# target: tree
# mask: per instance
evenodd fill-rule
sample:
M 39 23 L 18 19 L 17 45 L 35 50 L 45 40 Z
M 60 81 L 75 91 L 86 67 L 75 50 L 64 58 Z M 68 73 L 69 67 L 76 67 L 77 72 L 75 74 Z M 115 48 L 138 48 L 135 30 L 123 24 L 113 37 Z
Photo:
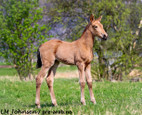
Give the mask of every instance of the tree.
M 22 79 L 22 80 L 28 76 L 29 76 L 30 79 L 33 72 L 33 61 L 32 63 L 33 57 L 33 53 L 36 52 L 37 48 L 37 45 L 44 41 L 45 41 L 45 37 L 43 34 L 47 27 L 43 25 L 40 25 L 39 23 L 42 18 L 42 10 L 38 5 L 38 1 L 36 0 L 22 0 L 24 1 L 18 0 L 3 0 L 1 5 L 0 6 L 0 47 L 1 51 L 0 55 L 12 63 L 16 65 L 15 68 L 17 71 L 19 75 L 20 79 Z
M 103 15 L 102 23 L 109 36 L 108 40 L 104 42 L 98 39 L 95 39 L 94 52 L 97 52 L 96 53 L 98 57 L 96 63 L 93 67 L 93 74 L 97 76 L 100 80 L 102 78 L 111 79 L 121 79 L 123 75 L 127 75 L 137 62 L 139 62 L 140 57 L 135 53 L 136 49 L 134 48 L 133 48 L 135 41 L 134 43 L 135 39 L 137 41 L 138 36 L 137 38 L 133 33 L 134 32 L 135 33 L 139 24 L 141 15 L 141 5 L 138 4 L 142 2 L 139 0 L 134 1 L 126 0 L 104 0 L 106 1 L 98 0 L 90 0 L 86 1 L 84 0 L 80 1 L 74 0 L 67 1 L 69 0 L 60 1 L 62 0 L 54 0 L 50 1 L 50 4 L 54 7 L 49 8 L 46 14 L 50 15 L 52 21 L 52 25 L 59 23 L 65 27 L 66 28 L 67 28 L 64 34 L 68 35 L 65 37 L 72 40 L 77 39 L 80 37 L 83 30 L 87 24 L 89 15 L 92 13 L 97 17 L 101 15 Z M 135 15 L 137 19 L 134 18 L 134 12 L 140 16 Z M 130 4 L 133 5 L 134 10 L 131 9 Z M 135 24 L 136 29 L 132 28 Z M 130 22 L 131 21 L 134 23 L 130 24 Z M 136 22 L 134 21 L 137 20 Z

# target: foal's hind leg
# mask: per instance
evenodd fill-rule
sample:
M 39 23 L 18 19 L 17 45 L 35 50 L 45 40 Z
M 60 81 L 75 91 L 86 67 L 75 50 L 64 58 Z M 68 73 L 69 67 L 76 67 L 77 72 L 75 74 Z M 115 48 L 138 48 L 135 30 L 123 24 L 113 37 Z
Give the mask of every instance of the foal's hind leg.
M 43 66 L 42 67 L 36 78 L 36 100 L 35 104 L 36 104 L 39 109 L 40 107 L 40 88 L 43 81 L 43 79 L 45 76 L 47 72 L 52 65 L 53 64 L 46 64 L 46 67 L 45 65 Z
M 92 82 L 91 69 L 91 64 L 89 64 L 88 66 L 87 64 L 85 71 L 87 84 L 89 89 L 91 101 L 95 104 L 96 104 L 96 103 L 93 92 L 92 87 Z
M 54 65 L 51 67 L 49 71 L 46 79 L 48 87 L 50 91 L 50 94 L 52 102 L 52 103 L 55 107 L 57 104 L 54 92 L 53 87 L 54 78 L 56 71 L 57 68 L 59 64 L 59 61 L 55 61 Z

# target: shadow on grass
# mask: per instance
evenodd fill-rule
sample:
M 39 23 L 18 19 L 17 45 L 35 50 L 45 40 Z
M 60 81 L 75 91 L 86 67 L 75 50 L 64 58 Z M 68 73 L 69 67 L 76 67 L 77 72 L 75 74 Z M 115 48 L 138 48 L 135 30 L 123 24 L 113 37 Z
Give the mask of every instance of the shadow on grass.
M 71 103 L 67 102 L 61 102 L 57 104 L 59 105 L 57 106 L 63 106 L 61 107 L 68 106 L 72 106 L 73 104 L 73 106 L 77 105 L 81 105 L 81 102 L 75 102 Z
M 44 104 L 41 104 L 41 108 L 50 107 L 54 107 L 52 103 L 48 103 Z M 30 108 L 36 108 L 38 107 L 34 104 L 27 106 Z
M 57 108 L 59 106 L 68 106 L 77 105 L 81 105 L 81 103 L 75 102 L 76 103 L 72 103 L 64 102 L 66 103 L 60 102 L 62 103 L 58 103 Z M 46 104 L 41 104 L 41 108 L 51 107 L 55 107 L 57 106 L 55 106 L 51 103 L 44 103 Z M 34 104 L 27 106 L 30 108 L 36 108 L 38 107 Z

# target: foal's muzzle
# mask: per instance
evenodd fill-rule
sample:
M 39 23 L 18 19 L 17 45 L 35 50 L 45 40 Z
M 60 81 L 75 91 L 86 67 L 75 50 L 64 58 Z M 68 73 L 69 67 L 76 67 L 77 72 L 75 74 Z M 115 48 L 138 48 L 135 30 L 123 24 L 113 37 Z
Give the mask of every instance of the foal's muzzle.
M 102 38 L 103 40 L 107 40 L 107 38 L 108 36 L 104 34 Z

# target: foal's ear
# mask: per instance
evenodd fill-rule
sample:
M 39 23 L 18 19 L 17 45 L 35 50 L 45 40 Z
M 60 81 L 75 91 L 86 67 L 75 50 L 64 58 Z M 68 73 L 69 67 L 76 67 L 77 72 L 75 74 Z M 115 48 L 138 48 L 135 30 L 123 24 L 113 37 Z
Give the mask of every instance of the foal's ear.
M 100 22 L 102 18 L 102 16 L 101 16 L 97 19 L 96 20 Z
M 91 23 L 94 19 L 94 17 L 92 13 L 90 16 L 90 21 Z

